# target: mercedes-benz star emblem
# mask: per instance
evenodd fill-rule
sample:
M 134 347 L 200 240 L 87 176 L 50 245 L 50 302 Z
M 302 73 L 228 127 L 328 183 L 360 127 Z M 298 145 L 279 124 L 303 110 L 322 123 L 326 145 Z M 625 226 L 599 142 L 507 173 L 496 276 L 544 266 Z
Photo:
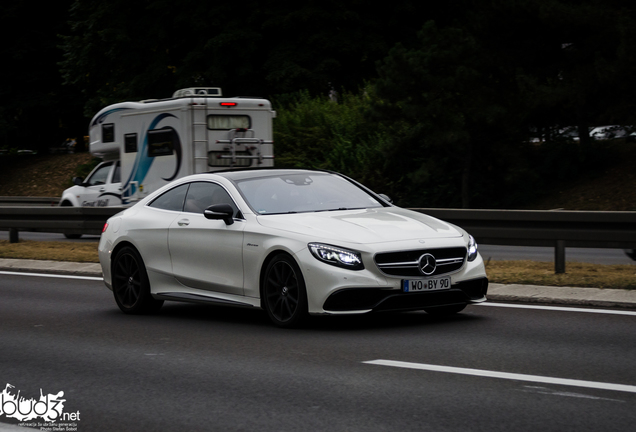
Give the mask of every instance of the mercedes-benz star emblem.
M 418 266 L 421 273 L 427 276 L 433 274 L 436 268 L 436 260 L 434 256 L 428 253 L 426 253 L 419 258 Z

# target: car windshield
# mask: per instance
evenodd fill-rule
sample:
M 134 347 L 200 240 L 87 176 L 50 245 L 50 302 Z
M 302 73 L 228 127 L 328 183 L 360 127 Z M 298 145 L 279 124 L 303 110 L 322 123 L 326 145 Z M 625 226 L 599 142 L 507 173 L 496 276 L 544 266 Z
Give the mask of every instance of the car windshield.
M 318 173 L 304 174 L 294 173 L 284 175 L 259 177 L 237 181 L 237 186 L 251 207 L 259 214 L 275 214 L 343 210 L 382 207 L 381 203 L 365 191 L 341 177 L 326 173 Z

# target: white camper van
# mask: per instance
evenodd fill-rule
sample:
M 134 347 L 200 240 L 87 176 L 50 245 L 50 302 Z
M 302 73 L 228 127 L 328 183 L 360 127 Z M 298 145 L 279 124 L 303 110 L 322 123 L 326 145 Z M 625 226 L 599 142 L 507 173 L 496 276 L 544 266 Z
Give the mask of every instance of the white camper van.
M 272 119 L 276 116 L 268 100 L 248 97 L 222 97 L 220 88 L 203 88 L 190 88 L 176 91 L 171 99 L 120 103 L 109 106 L 97 113 L 90 123 L 90 153 L 105 160 L 93 170 L 86 179 L 74 178 L 75 186 L 65 190 L 60 201 L 60 206 L 125 206 L 133 203 L 171 181 L 187 175 L 228 169 L 234 167 L 273 167 Z

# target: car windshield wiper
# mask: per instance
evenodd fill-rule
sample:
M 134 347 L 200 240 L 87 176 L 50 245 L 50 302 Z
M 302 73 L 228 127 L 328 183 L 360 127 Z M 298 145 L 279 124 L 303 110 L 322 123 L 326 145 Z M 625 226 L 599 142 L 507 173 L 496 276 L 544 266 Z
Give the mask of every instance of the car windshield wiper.
M 338 208 L 328 209 L 318 210 L 314 211 L 317 212 L 326 212 L 337 211 L 352 210 L 363 209 L 366 207 L 355 207 L 353 208 L 342 207 Z
M 338 211 L 353 210 L 364 209 L 367 207 L 357 207 L 353 208 L 341 207 L 340 208 L 326 209 L 315 210 L 307 209 L 309 210 L 289 211 L 285 212 L 265 213 L 259 213 L 259 215 L 271 215 L 292 214 L 302 213 L 321 212 L 327 212 Z
M 299 212 L 297 211 L 286 211 L 288 212 L 283 211 L 281 212 L 261 212 L 257 213 L 261 216 L 274 215 L 295 214 Z

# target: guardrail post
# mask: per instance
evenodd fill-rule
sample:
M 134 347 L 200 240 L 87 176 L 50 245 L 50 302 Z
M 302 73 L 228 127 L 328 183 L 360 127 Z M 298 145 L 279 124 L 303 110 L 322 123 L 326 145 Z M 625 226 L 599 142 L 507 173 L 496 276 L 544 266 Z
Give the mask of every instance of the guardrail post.
M 18 229 L 14 228 L 10 228 L 9 231 L 9 239 L 10 243 L 18 243 L 19 241 L 19 233 Z
M 561 240 L 557 240 L 555 247 L 555 274 L 561 274 L 565 273 L 566 262 L 565 259 L 565 241 Z

